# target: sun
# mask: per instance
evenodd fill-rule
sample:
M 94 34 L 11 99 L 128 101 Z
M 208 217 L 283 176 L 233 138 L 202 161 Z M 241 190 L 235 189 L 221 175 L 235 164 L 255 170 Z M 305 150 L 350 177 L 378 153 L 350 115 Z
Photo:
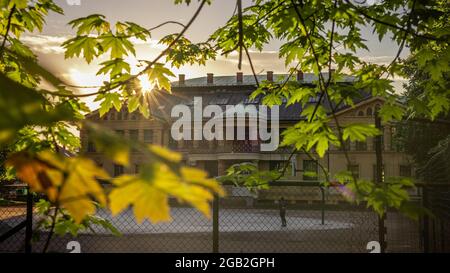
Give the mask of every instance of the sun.
M 138 76 L 138 77 L 140 84 L 142 92 L 147 93 L 151 92 L 154 88 L 154 83 L 150 81 L 146 75 L 140 75 L 142 76 Z

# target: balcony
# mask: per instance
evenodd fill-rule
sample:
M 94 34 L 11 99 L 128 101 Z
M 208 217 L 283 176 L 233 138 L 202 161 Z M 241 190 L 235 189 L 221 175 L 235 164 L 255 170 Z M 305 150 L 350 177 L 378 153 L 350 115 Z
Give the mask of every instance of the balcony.
M 261 142 L 259 141 L 246 140 L 228 141 L 224 141 L 223 145 L 219 145 L 219 141 L 212 141 L 202 140 L 194 145 L 194 141 L 184 141 L 182 147 L 178 147 L 178 144 L 175 142 L 168 146 L 171 149 L 180 152 L 185 152 L 194 154 L 213 153 L 266 153 L 287 154 L 291 153 L 292 149 L 291 147 L 280 147 L 274 151 L 261 151 Z

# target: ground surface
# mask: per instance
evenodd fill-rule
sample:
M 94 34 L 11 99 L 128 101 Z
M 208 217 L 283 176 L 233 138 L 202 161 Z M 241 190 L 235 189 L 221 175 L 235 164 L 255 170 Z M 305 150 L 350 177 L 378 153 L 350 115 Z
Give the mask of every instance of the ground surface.
M 219 216 L 219 252 L 367 252 L 366 247 L 367 242 L 378 239 L 377 218 L 373 213 L 358 211 L 326 211 L 323 225 L 320 210 L 288 210 L 287 215 L 288 227 L 282 228 L 279 214 L 276 209 L 221 209 Z M 111 217 L 106 211 L 100 211 L 99 215 L 108 219 L 124 234 L 120 237 L 114 237 L 100 227 L 94 228 L 95 233 L 91 231 L 80 234 L 77 238 L 65 237 L 55 237 L 51 245 L 52 251 L 67 252 L 66 247 L 68 241 L 75 240 L 81 243 L 82 252 L 212 252 L 212 222 L 193 209 L 189 208 L 172 208 L 172 222 L 157 224 L 152 224 L 147 221 L 137 225 L 132 216 L 132 211 L 128 210 L 117 217 Z M 419 251 L 418 230 L 417 225 L 393 213 L 387 217 L 388 237 L 390 251 Z M 24 219 L 24 208 L 0 208 L 0 230 L 1 234 Z M 0 252 L 9 252 L 18 251 L 23 245 L 23 232 L 0 244 Z M 41 236 L 41 240 L 34 244 L 34 250 L 39 251 L 42 247 L 45 236 Z

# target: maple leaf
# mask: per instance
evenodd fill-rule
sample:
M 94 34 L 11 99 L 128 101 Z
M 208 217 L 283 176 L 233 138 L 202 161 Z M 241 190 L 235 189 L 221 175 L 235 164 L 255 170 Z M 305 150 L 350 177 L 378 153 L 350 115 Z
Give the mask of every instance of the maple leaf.
M 172 196 L 176 198 L 181 202 L 186 202 L 196 208 L 206 216 L 210 218 L 210 208 L 209 203 L 213 198 L 213 191 L 223 196 L 224 192 L 213 179 L 207 179 L 207 174 L 203 171 L 190 168 L 181 168 L 181 176 L 176 175 L 166 164 L 145 165 L 139 176 L 123 175 L 113 180 L 113 182 L 116 186 L 111 192 L 109 196 L 110 202 L 110 208 L 113 215 L 116 215 L 132 204 L 135 218 L 139 223 L 147 218 L 154 223 L 162 221 L 169 221 L 171 218 L 168 203 L 168 196 Z
M 79 223 L 84 219 L 86 215 L 91 215 L 95 214 L 96 208 L 92 200 L 93 199 L 101 205 L 106 205 L 106 196 L 97 179 L 108 179 L 109 175 L 101 168 L 97 167 L 93 161 L 89 159 L 81 157 L 76 157 L 67 159 L 66 167 L 64 171 L 68 174 L 64 183 L 61 187 L 59 201 L 63 207 L 67 209 L 76 222 Z
M 65 58 L 70 58 L 75 56 L 79 57 L 83 56 L 85 60 L 89 63 L 96 57 L 98 56 L 98 43 L 96 38 L 87 36 L 78 36 L 65 42 L 61 45 L 66 49 Z
M 175 76 L 168 68 L 164 67 L 164 65 L 159 63 L 155 63 L 151 69 L 150 67 L 147 71 L 146 70 L 147 76 L 150 82 L 155 84 L 158 88 L 159 89 L 164 89 L 170 93 L 171 91 L 171 84 L 169 79 L 168 76 L 175 77 Z
M 106 205 L 106 196 L 97 179 L 108 179 L 109 177 L 107 173 L 96 165 L 92 160 L 81 157 L 68 158 L 47 150 L 38 153 L 34 155 L 27 153 L 17 153 L 8 159 L 7 164 L 15 168 L 18 177 L 29 185 L 33 191 L 45 193 L 52 202 L 66 208 L 74 219 L 76 223 L 80 223 L 87 215 L 91 215 L 95 213 L 96 208 L 92 200 L 96 201 L 102 205 Z

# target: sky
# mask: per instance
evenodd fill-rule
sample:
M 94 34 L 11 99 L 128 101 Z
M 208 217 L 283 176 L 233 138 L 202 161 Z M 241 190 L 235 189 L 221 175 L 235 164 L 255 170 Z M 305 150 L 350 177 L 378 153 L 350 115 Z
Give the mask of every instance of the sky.
M 97 13 L 105 15 L 107 20 L 114 24 L 117 21 L 131 21 L 149 28 L 172 19 L 186 24 L 198 6 L 197 0 L 193 0 L 189 6 L 184 5 L 174 5 L 172 0 L 55 0 L 65 11 L 65 15 L 51 14 L 47 17 L 47 25 L 42 33 L 24 36 L 23 39 L 37 54 L 41 63 L 50 70 L 70 83 L 78 85 L 97 85 L 107 78 L 95 75 L 99 67 L 97 64 L 107 59 L 101 58 L 89 65 L 79 58 L 64 60 L 64 51 L 60 44 L 73 36 L 75 32 L 66 24 L 71 20 Z M 225 24 L 235 9 L 235 0 L 213 0 L 212 5 L 205 7 L 186 34 L 188 38 L 195 42 L 205 41 L 214 30 Z M 186 79 L 204 76 L 208 73 L 213 73 L 217 75 L 233 75 L 238 71 L 237 64 L 237 54 L 233 54 L 227 58 L 220 56 L 214 61 L 208 61 L 206 66 L 186 66 L 173 70 L 175 74 L 186 74 Z M 260 53 L 251 49 L 251 55 L 257 72 L 263 73 L 270 70 L 276 73 L 285 73 L 287 69 L 284 64 L 284 60 L 278 59 L 278 50 L 282 42 L 273 39 Z M 370 51 L 357 52 L 359 56 L 365 60 L 377 63 L 389 63 L 396 53 L 398 47 L 388 39 L 380 42 L 367 29 L 363 29 L 363 35 L 367 40 Z M 165 48 L 158 44 L 158 40 L 165 35 L 180 32 L 180 26 L 174 25 L 167 25 L 152 32 L 152 40 L 145 43 L 141 42 L 136 43 L 137 54 L 136 59 L 151 59 Z M 251 72 L 248 62 L 244 59 L 242 71 L 246 74 L 250 74 Z M 400 89 L 402 81 L 396 81 L 396 87 Z M 251 0 L 244 0 L 244 6 L 250 4 Z M 80 5 L 68 5 L 75 2 L 80 2 Z M 405 51 L 402 55 L 403 57 L 409 52 Z

